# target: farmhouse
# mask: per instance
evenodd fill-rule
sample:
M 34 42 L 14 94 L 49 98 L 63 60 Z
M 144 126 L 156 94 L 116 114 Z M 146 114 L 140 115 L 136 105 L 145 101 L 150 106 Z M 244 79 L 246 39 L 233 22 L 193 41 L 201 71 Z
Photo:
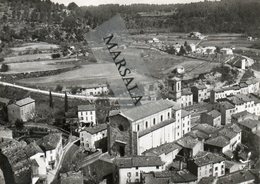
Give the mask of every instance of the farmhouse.
M 26 98 L 18 101 L 17 101 L 14 103 L 7 106 L 8 110 L 8 117 L 10 122 L 14 122 L 17 120 L 21 120 L 25 122 L 34 117 L 35 113 L 35 100 L 29 97 Z

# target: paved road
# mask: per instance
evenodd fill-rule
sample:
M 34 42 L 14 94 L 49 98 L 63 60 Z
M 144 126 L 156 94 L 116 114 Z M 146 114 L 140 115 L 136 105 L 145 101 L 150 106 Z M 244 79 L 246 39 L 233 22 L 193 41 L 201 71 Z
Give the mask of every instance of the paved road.
M 77 99 L 91 101 L 91 102 L 96 100 L 99 99 L 119 100 L 128 100 L 132 98 L 126 97 L 101 97 L 89 96 L 75 95 L 67 94 L 68 98 L 75 99 Z M 0 85 L 13 87 L 16 88 L 22 89 L 24 90 L 42 94 L 49 95 L 49 91 L 45 90 L 38 89 L 27 87 L 22 86 L 20 85 L 4 82 L 0 81 Z M 65 95 L 64 93 L 52 92 L 53 97 L 54 96 L 61 97 L 65 97 Z

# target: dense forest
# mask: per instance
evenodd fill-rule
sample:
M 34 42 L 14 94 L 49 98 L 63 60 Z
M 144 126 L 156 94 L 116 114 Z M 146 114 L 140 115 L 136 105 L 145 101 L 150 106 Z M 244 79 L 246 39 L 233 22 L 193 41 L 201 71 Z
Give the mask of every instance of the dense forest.
M 244 33 L 254 36 L 260 36 L 260 0 L 225 0 L 214 2 L 203 2 L 186 4 L 166 5 L 149 5 L 145 4 L 125 5 L 110 4 L 97 6 L 79 7 L 74 3 L 70 3 L 67 7 L 62 4 L 54 3 L 49 0 L 0 0 L 0 20 L 2 24 L 0 26 L 0 40 L 8 42 L 14 39 L 27 39 L 56 42 L 65 41 L 75 41 L 79 42 L 84 41 L 84 34 L 90 30 L 116 14 L 120 13 L 125 20 L 128 28 L 143 32 L 149 29 L 164 29 L 173 32 L 182 32 L 199 31 L 205 33 L 227 32 Z

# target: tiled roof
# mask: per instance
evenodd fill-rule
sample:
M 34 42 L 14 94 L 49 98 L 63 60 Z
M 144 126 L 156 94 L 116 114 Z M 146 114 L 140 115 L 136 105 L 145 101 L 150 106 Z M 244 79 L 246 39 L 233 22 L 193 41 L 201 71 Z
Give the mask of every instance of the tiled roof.
M 243 82 L 238 85 L 242 88 L 248 87 L 249 86 L 245 83 Z
M 191 149 L 196 146 L 199 142 L 199 141 L 190 136 L 186 136 L 184 137 L 183 137 L 176 141 L 177 144 L 185 148 L 189 148 Z
M 78 107 L 78 111 L 95 111 L 95 105 L 94 104 L 90 104 L 88 105 L 79 105 Z
M 187 111 L 182 109 L 181 112 L 181 116 L 182 118 L 187 116 L 191 114 Z
M 248 119 L 240 122 L 237 123 L 239 124 L 246 127 L 250 129 L 252 129 L 258 126 L 260 126 L 260 121 Z
M 205 139 L 209 138 L 209 135 L 199 130 L 193 130 L 187 134 L 192 137 L 201 139 Z
M 215 146 L 219 147 L 223 147 L 222 148 L 228 145 L 229 144 L 229 140 L 223 136 L 220 135 L 220 136 L 215 137 L 211 138 L 206 141 L 206 144 Z
M 232 117 L 236 118 L 236 119 L 241 117 L 245 117 L 249 115 L 254 115 L 252 114 L 245 110 L 245 111 L 240 112 L 232 115 Z
M 213 117 L 214 118 L 221 116 L 221 113 L 220 112 L 216 110 L 213 110 L 207 113 L 207 114 Z
M 199 130 L 209 135 L 215 133 L 218 129 L 217 128 L 212 126 L 208 124 L 204 124 L 206 123 L 202 124 L 199 124 L 191 129 L 194 130 Z
M 233 184 L 244 183 L 250 181 L 255 181 L 256 177 L 250 170 L 239 170 L 241 171 L 237 171 L 223 176 L 219 177 L 216 184 Z
M 101 124 L 99 124 L 95 126 L 91 127 L 87 127 L 82 130 L 82 131 L 86 131 L 90 133 L 91 134 L 95 134 L 102 131 L 107 129 L 107 124 L 105 123 Z
M 182 91 L 182 95 L 192 95 L 193 94 L 189 88 L 184 88 Z
M 227 137 L 229 139 L 235 138 L 234 137 L 238 134 L 232 130 L 228 128 L 224 128 L 222 129 L 218 132 L 220 136 L 221 135 Z
M 114 161 L 115 164 L 120 168 L 124 168 L 141 167 L 157 166 L 161 166 L 165 163 L 162 162 L 160 157 L 154 156 L 135 156 L 131 157 L 126 157 L 116 158 Z
M 43 153 L 43 150 L 39 147 L 40 146 L 35 143 L 37 142 L 31 142 L 31 143 L 27 145 L 24 149 L 25 152 L 28 157 L 34 156 L 35 154 L 39 153 Z
M 260 97 L 254 94 L 249 94 L 249 96 L 248 94 L 249 98 L 254 99 L 252 100 L 256 103 L 260 103 Z
M 139 137 L 141 137 L 150 133 L 158 129 L 168 125 L 175 122 L 175 119 L 168 119 L 170 120 L 166 120 L 155 125 L 151 127 L 140 132 L 139 132 L 138 136 L 139 134 Z
M 236 96 L 232 96 L 227 98 L 231 103 L 235 105 L 239 105 L 244 104 L 244 101 L 242 100 Z
M 197 177 L 187 170 L 176 171 L 172 171 L 164 170 L 166 171 L 157 172 L 153 172 L 155 178 L 170 178 L 171 183 L 185 183 L 195 181 L 197 180 Z
M 17 100 L 15 104 L 19 106 L 23 106 L 28 104 L 31 103 L 35 102 L 35 100 L 29 97 L 22 99 L 18 101 Z
M 153 154 L 155 156 L 160 156 L 160 155 L 165 153 L 166 154 L 167 154 L 175 150 L 179 150 L 182 148 L 174 142 L 171 143 L 166 143 L 154 148 L 152 148 L 148 150 L 143 153 L 145 155 L 150 154 L 148 155 Z
M 229 102 L 227 101 L 223 101 L 219 102 L 220 104 L 221 105 L 226 109 L 231 109 L 235 108 L 235 106 Z
M 240 99 L 245 102 L 249 102 L 253 101 L 252 97 L 251 99 L 250 96 L 242 94 L 237 94 L 236 96 Z
M 133 121 L 134 121 L 150 116 L 167 109 L 170 108 L 172 108 L 179 111 L 180 107 L 177 103 L 170 100 L 158 100 L 160 101 L 156 101 L 152 102 L 129 109 L 123 110 L 121 111 L 121 115 Z
M 47 151 L 52 150 L 56 148 L 59 142 L 62 138 L 62 137 L 61 133 L 52 133 L 50 134 L 45 136 L 41 139 L 37 141 L 37 143 L 43 151 Z
M 202 166 L 214 163 L 217 163 L 225 160 L 225 158 L 215 153 L 208 152 L 202 151 L 200 152 L 198 152 L 194 158 L 192 159 L 194 159 L 194 163 L 199 166 Z

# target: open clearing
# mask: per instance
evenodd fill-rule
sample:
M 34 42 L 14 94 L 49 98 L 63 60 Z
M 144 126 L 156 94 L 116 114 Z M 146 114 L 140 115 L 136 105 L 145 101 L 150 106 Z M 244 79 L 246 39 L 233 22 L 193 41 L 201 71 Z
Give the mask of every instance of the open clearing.
M 34 49 L 42 50 L 57 49 L 59 48 L 59 46 L 55 44 L 51 44 L 44 42 L 39 42 L 35 43 L 34 42 L 30 43 L 25 43 L 23 44 L 19 47 L 14 47 L 10 49 L 15 52 L 19 52 L 29 50 L 36 50 Z
M 49 53 L 44 53 L 42 54 L 38 54 L 22 55 L 18 56 L 6 57 L 4 63 L 12 63 L 19 62 L 28 61 L 43 60 L 52 59 L 51 54 Z
M 9 67 L 9 71 L 8 72 L 4 72 L 4 74 L 12 74 L 23 73 L 27 73 L 41 71 L 47 71 L 54 70 L 58 69 L 67 68 L 74 66 L 75 65 L 69 65 L 65 64 L 61 65 L 55 65 L 54 66 L 53 61 L 39 61 L 35 62 L 31 62 L 17 63 L 12 63 L 8 64 Z

